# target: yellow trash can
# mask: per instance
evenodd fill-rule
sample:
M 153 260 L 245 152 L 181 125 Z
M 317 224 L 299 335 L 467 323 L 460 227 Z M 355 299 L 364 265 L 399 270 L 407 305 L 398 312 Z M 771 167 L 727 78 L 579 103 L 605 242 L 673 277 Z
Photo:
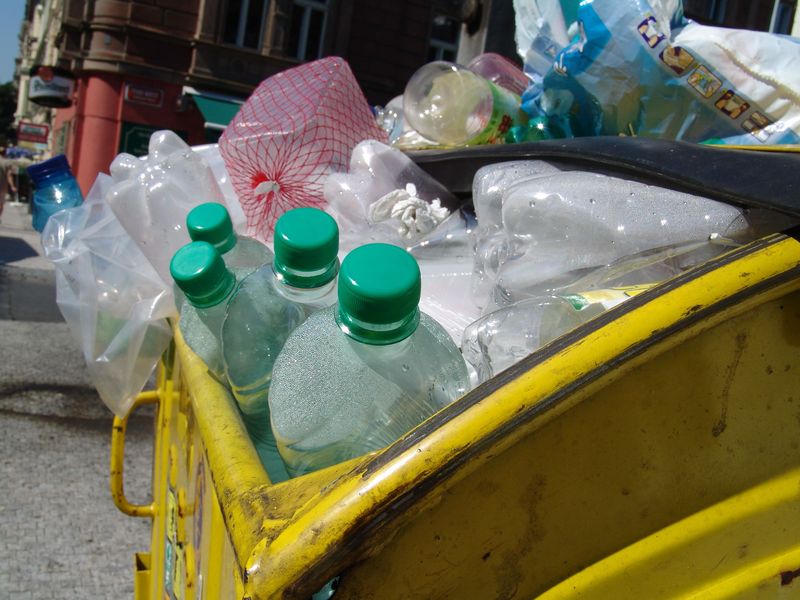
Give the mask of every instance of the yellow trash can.
M 157 391 L 143 394 L 139 403 L 157 402 L 152 505 L 133 506 L 126 502 L 121 482 L 125 419 L 114 421 L 111 482 L 114 498 L 123 513 L 153 518 L 151 550 L 135 556 L 136 598 L 307 598 L 338 575 L 337 599 L 448 598 L 800 598 L 800 242 L 790 235 L 775 234 L 735 250 L 642 293 L 562 337 L 453 403 L 385 450 L 275 486 L 268 481 L 230 395 L 210 377 L 176 331 L 174 350 L 160 365 Z
M 769 236 L 708 262 L 640 294 L 560 338 L 456 401 L 383 451 L 276 485 L 270 483 L 228 392 L 212 379 L 175 330 L 175 343 L 160 365 L 156 390 L 142 394 L 135 405 L 156 403 L 152 503 L 137 507 L 126 500 L 123 487 L 125 419 L 115 419 L 112 435 L 111 494 L 126 515 L 152 518 L 151 548 L 134 556 L 135 598 L 182 600 L 186 598 L 308 598 L 334 577 L 338 585 L 335 598 L 542 598 L 549 599 L 800 598 L 800 241 L 796 231 Z M 542 158 L 623 172 L 702 193 L 712 188 L 718 198 L 799 214 L 791 185 L 798 159 L 788 152 L 769 156 L 659 140 L 619 138 L 583 138 L 418 155 L 416 161 L 455 193 L 469 194 L 475 169 L 487 163 L 516 158 Z

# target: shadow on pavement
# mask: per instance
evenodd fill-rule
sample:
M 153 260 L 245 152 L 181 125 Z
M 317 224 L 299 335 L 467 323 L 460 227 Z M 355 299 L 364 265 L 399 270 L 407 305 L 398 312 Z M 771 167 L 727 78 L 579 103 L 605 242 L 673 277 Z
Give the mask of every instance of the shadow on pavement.
M 5 264 L 32 257 L 38 256 L 38 252 L 24 240 L 18 238 L 5 236 L 0 236 L 0 264 Z
M 55 281 L 55 272 L 38 269 L 19 268 L 5 265 L 0 260 L 0 320 L 8 320 L 42 322 L 62 322 L 63 318 L 56 304 Z

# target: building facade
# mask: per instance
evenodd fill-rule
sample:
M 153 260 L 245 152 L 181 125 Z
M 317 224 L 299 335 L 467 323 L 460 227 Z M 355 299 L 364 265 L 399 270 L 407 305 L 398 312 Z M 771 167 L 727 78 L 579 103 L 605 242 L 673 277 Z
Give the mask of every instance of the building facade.
M 329 54 L 346 57 L 370 103 L 384 103 L 400 92 L 413 72 L 432 57 L 455 59 L 461 25 L 458 21 L 460 3 L 422 0 L 29 0 L 22 29 L 18 75 L 20 91 L 17 121 L 48 125 L 47 151 L 52 154 L 65 153 L 84 192 L 88 191 L 98 172 L 106 172 L 117 153 L 145 154 L 150 134 L 159 129 L 172 129 L 193 145 L 215 141 L 243 101 L 261 81 L 282 70 Z M 67 106 L 42 106 L 32 101 L 33 84 L 55 86 L 59 80 L 63 89 L 71 85 Z M 33 79 L 29 73 L 41 67 Z

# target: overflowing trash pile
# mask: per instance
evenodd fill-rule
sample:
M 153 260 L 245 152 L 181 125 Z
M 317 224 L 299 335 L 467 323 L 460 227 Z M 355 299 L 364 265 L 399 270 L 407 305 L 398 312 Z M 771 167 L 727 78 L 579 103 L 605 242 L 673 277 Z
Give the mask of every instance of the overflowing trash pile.
M 742 32 L 701 27 L 681 19 L 679 2 L 598 1 L 581 4 L 575 25 L 557 19 L 558 2 L 516 2 L 523 71 L 501 57 L 484 54 L 465 67 L 439 61 L 423 66 L 409 81 L 404 95 L 382 107 L 369 107 L 344 59 L 332 57 L 295 67 L 261 83 L 215 145 L 191 149 L 172 131 L 153 134 L 147 157 L 118 156 L 81 205 L 54 213 L 43 230 L 43 245 L 56 266 L 58 303 L 77 338 L 100 396 L 116 414 L 125 415 L 171 340 L 173 323 L 216 380 L 230 391 L 264 466 L 276 482 L 385 447 L 450 402 L 579 325 L 666 280 L 749 241 L 793 224 L 789 218 L 762 210 L 747 210 L 703 197 L 538 160 L 501 162 L 476 172 L 470 202 L 456 196 L 414 163 L 406 150 L 534 141 L 575 135 L 628 134 L 700 141 L 713 137 L 736 143 L 795 142 L 800 88 L 794 74 L 758 50 L 786 43 L 777 37 L 750 33 L 753 58 L 746 68 L 725 50 Z

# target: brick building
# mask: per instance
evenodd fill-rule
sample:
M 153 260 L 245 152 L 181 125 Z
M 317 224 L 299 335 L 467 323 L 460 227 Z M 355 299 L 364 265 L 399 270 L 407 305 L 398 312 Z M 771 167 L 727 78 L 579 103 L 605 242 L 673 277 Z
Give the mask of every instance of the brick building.
M 66 154 L 84 192 L 118 152 L 145 153 L 150 133 L 158 129 L 174 129 L 192 145 L 215 141 L 249 93 L 264 79 L 281 70 L 329 54 L 347 58 L 370 103 L 383 103 L 401 92 L 409 76 L 431 58 L 455 59 L 465 3 L 425 0 L 28 0 L 21 36 L 18 121 L 36 122 L 50 127 L 48 152 Z M 62 106 L 38 106 L 29 98 L 30 69 L 38 65 L 55 68 L 55 74 L 65 76 L 62 87 L 73 86 Z M 53 68 L 41 71 L 51 77 Z

